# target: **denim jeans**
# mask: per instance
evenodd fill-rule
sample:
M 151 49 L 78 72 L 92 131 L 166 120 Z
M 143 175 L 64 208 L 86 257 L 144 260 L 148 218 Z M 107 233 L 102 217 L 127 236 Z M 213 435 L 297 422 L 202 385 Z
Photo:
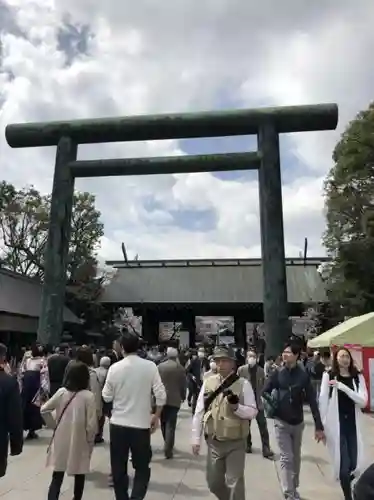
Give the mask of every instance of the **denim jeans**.
M 352 489 L 351 485 L 352 481 L 352 474 L 357 466 L 357 439 L 355 421 L 342 415 L 340 417 L 340 482 L 345 500 L 352 500 Z

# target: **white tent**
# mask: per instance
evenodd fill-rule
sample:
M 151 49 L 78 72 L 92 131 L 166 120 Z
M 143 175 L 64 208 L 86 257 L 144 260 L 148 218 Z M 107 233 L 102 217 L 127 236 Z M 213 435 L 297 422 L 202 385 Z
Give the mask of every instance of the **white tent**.
M 355 344 L 367 347 L 374 347 L 374 312 L 371 312 L 364 315 L 351 318 L 343 322 L 320 335 L 308 341 L 308 348 L 318 348 L 329 347 L 333 345 L 341 346 L 347 344 Z

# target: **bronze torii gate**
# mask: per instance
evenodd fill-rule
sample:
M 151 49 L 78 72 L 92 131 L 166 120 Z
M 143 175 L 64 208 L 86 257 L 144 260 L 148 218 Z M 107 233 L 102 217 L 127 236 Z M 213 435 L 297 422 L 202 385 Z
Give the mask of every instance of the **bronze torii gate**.
M 45 259 L 45 273 L 38 329 L 38 340 L 44 343 L 58 344 L 62 333 L 67 261 L 75 177 L 125 176 L 258 169 L 264 292 L 263 302 L 268 354 L 278 354 L 291 331 L 288 315 L 287 286 L 286 278 L 279 143 L 279 133 L 300 132 L 335 129 L 338 121 L 338 109 L 336 103 L 319 105 L 178 114 L 141 116 L 43 123 L 15 124 L 6 126 L 6 138 L 9 145 L 14 148 L 57 146 L 48 237 Z M 256 134 L 258 139 L 258 152 L 150 158 L 132 158 L 105 160 L 77 161 L 78 144 L 230 136 Z

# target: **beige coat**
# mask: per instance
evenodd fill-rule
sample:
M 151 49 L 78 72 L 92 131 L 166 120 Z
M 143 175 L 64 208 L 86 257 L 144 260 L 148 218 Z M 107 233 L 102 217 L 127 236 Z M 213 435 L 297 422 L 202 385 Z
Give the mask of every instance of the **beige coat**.
M 65 411 L 57 428 L 55 434 L 52 444 L 48 452 L 47 461 L 47 465 L 53 466 L 55 471 L 64 471 L 69 475 L 84 474 L 88 474 L 90 467 L 90 463 L 95 437 L 97 430 L 97 415 L 95 402 L 95 398 L 92 392 L 88 390 L 78 392 Z M 58 421 L 63 410 L 74 394 L 66 389 L 62 388 L 56 392 L 54 396 L 41 407 L 41 411 L 42 415 L 49 414 L 49 418 L 55 410 L 55 420 Z
M 99 381 L 97 373 L 93 367 L 88 367 L 89 371 L 90 379 L 90 391 L 94 394 L 96 407 L 97 416 L 98 420 L 102 415 L 103 411 L 102 396 L 102 388 Z M 71 360 L 68 364 L 65 370 L 63 385 L 65 385 L 66 379 L 66 375 L 68 371 L 71 364 L 76 362 L 75 360 Z
M 96 369 L 94 369 L 90 367 L 89 369 L 90 379 L 90 389 L 93 394 L 95 398 L 96 411 L 98 420 L 102 415 L 103 410 L 102 395 L 102 388 L 100 384 L 98 376 L 95 370 Z

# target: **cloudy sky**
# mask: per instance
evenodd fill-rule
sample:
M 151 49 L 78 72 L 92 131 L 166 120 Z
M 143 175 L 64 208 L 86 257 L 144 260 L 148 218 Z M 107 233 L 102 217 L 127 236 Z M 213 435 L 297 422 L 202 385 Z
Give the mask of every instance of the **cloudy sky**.
M 4 139 L 4 128 L 7 123 L 108 116 L 334 102 L 340 106 L 339 129 L 335 132 L 282 135 L 281 144 L 286 255 L 297 256 L 302 248 L 304 237 L 309 237 L 309 255 L 321 256 L 321 234 L 324 228 L 322 189 L 323 180 L 331 164 L 331 153 L 339 134 L 360 109 L 365 108 L 374 96 L 374 67 L 371 63 L 374 50 L 374 0 L 261 0 L 175 0 L 168 2 L 152 0 L 0 0 L 0 177 L 18 185 L 32 184 L 45 193 L 51 190 L 55 148 L 16 150 L 9 149 Z M 79 180 L 76 187 L 95 193 L 105 227 L 100 253 L 102 258 L 121 259 L 120 242 L 125 241 L 130 257 L 138 253 L 141 258 L 161 258 L 256 257 L 260 255 L 257 174 L 232 172 L 216 174 L 200 174 Z M 81 159 L 129 156 L 146 156 L 254 150 L 257 146 L 254 137 L 84 146 L 78 151 Z

